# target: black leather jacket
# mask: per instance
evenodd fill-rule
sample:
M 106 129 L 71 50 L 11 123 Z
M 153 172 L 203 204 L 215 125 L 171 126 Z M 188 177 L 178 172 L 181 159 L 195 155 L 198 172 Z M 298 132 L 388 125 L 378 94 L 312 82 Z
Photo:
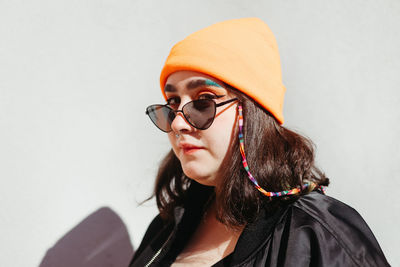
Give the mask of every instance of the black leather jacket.
M 255 222 L 247 225 L 241 235 L 233 252 L 212 266 L 293 266 L 297 267 L 306 266 L 377 266 L 381 267 L 389 265 L 375 237 L 363 219 L 354 209 L 335 199 L 317 192 L 311 192 L 295 201 L 282 207 L 271 213 L 262 210 Z M 175 208 L 175 223 L 164 223 L 159 216 L 154 219 L 148 228 L 142 241 L 131 262 L 130 267 L 142 266 L 168 266 L 172 264 L 195 230 L 201 216 L 203 196 L 197 196 L 197 200 L 188 208 Z

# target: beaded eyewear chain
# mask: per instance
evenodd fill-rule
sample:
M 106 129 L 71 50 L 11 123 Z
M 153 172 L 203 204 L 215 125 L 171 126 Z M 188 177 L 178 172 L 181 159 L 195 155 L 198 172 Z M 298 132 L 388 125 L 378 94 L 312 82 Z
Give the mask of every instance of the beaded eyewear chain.
M 257 189 L 263 194 L 268 197 L 277 197 L 297 194 L 308 187 L 313 184 L 315 185 L 315 183 L 306 183 L 301 186 L 288 190 L 277 192 L 271 192 L 267 191 L 260 186 L 259 185 L 257 181 L 252 175 L 249 170 L 245 154 L 244 147 L 243 124 L 243 110 L 241 105 L 240 104 L 238 105 L 239 129 L 240 154 L 241 152 L 243 166 L 246 171 L 248 175 L 248 177 Z M 319 187 L 324 195 L 325 193 L 325 189 L 323 186 L 319 186 Z

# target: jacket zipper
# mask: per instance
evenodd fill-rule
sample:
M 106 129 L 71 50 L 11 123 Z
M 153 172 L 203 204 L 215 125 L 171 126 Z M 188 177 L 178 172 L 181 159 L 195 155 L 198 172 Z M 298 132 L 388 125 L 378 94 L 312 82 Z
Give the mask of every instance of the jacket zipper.
M 163 244 L 160 249 L 156 252 L 150 260 L 145 266 L 145 267 L 149 267 L 159 255 L 166 245 L 171 238 L 174 232 L 173 230 L 167 239 Z

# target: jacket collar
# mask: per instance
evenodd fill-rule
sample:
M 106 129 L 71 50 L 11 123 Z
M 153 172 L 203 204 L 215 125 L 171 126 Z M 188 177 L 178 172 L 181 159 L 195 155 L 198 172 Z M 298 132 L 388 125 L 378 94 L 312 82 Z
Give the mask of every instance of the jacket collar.
M 262 248 L 264 244 L 268 242 L 275 225 L 278 221 L 282 219 L 282 215 L 287 211 L 287 205 L 282 205 L 281 207 L 277 208 L 272 211 L 268 211 L 266 208 L 262 208 L 254 222 L 247 224 L 239 238 L 234 250 L 229 257 L 229 265 L 232 265 L 246 261 L 253 253 Z M 191 233 L 195 230 L 201 218 L 204 209 L 213 192 L 212 188 L 206 187 L 194 182 L 189 190 L 188 195 L 190 199 L 185 207 L 177 207 L 174 211 L 175 219 L 177 234 L 179 236 L 183 236 L 190 237 Z M 200 191 L 198 187 L 204 187 Z M 187 242 L 181 240 L 183 244 Z
M 285 208 L 279 208 L 273 212 L 269 212 L 265 209 L 261 210 L 257 218 L 254 222 L 247 224 L 239 238 L 234 250 L 231 255 L 230 265 L 234 265 L 245 261 L 249 258 L 258 250 L 262 249 L 266 243 L 270 241 L 271 235 L 277 222 L 282 219 L 282 215 L 288 210 Z

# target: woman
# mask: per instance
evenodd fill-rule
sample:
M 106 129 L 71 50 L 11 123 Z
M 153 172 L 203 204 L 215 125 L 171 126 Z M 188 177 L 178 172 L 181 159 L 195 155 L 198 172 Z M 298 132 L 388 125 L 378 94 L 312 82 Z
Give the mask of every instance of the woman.
M 146 112 L 157 127 L 167 133 L 172 149 L 160 166 L 154 192 L 160 212 L 150 225 L 132 261 L 130 266 L 346 266 L 389 266 L 374 236 L 364 221 L 356 211 L 339 201 L 324 195 L 323 189 L 330 181 L 314 164 L 313 143 L 304 137 L 283 127 L 283 116 L 282 111 L 285 88 L 282 83 L 279 56 L 276 41 L 268 26 L 257 18 L 245 18 L 218 23 L 192 34 L 173 47 L 161 73 L 160 84 L 167 104 L 149 106 Z

